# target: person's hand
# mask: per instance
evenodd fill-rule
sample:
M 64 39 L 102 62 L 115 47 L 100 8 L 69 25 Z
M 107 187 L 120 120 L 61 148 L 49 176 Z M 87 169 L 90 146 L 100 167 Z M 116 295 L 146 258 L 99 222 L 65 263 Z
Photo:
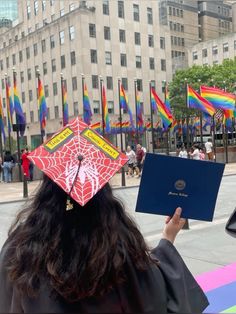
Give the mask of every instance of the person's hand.
M 169 215 L 166 219 L 166 224 L 163 231 L 163 238 L 170 241 L 172 243 L 174 243 L 175 238 L 178 233 L 183 227 L 187 219 L 181 218 L 181 214 L 182 210 L 179 206 L 175 211 L 174 215 L 171 218 Z

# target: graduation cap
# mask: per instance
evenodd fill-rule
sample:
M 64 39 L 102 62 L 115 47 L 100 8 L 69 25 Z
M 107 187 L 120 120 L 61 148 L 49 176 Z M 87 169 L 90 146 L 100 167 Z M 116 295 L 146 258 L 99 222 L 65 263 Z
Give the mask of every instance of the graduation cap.
M 83 206 L 103 187 L 128 160 L 127 156 L 121 152 L 109 142 L 83 122 L 77 117 L 59 131 L 48 140 L 29 154 L 28 157 L 32 162 L 68 194 L 67 210 L 72 209 L 72 206 L 69 201 L 70 197 Z

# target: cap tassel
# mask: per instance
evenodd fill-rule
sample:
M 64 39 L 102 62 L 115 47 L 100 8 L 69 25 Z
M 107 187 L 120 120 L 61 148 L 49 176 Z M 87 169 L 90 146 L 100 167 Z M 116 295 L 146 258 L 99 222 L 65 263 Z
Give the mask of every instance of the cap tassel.
M 68 211 L 72 210 L 74 206 L 71 202 L 70 196 L 69 198 L 68 196 L 66 203 L 66 211 Z

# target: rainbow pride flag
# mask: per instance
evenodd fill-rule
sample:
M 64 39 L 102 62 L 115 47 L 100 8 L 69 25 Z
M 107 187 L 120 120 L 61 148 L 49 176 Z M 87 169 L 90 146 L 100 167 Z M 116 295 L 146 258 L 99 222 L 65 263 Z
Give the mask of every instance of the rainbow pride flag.
M 85 83 L 83 86 L 83 119 L 86 124 L 90 124 L 91 122 L 92 113 L 91 109 L 90 104 L 88 93 L 87 87 Z
M 169 111 L 171 112 L 170 99 L 168 88 L 166 85 L 165 92 L 165 104 Z
M 228 93 L 220 89 L 212 87 L 202 86 L 201 87 L 201 96 L 208 100 L 215 108 L 217 108 L 225 110 L 235 110 L 235 104 L 236 98 L 234 94 Z
M 131 127 L 134 129 L 134 124 L 132 112 L 130 107 L 129 104 L 128 98 L 122 85 L 121 83 L 120 86 L 120 103 L 121 109 L 123 109 L 127 111 L 129 115 Z
M 41 132 L 42 136 L 46 135 L 45 134 L 46 123 L 47 113 L 47 107 L 44 92 L 43 86 L 41 81 L 39 77 L 38 80 L 38 100 L 39 112 L 39 116 Z
M 92 129 L 98 132 L 99 133 L 101 133 L 101 122 L 97 122 L 95 123 L 90 125 L 91 129 Z
M 67 98 L 67 92 L 66 87 L 64 81 L 62 83 L 62 93 L 63 109 L 63 126 L 67 125 L 69 121 L 69 112 Z
M 5 80 L 6 90 L 6 98 L 7 108 L 8 124 L 8 129 L 9 133 L 11 132 L 13 123 L 14 106 L 13 103 L 10 91 L 10 87 L 7 81 L 8 80 Z
M 213 116 L 216 112 L 215 108 L 213 106 L 209 101 L 205 99 L 193 89 L 189 86 L 187 86 L 187 104 L 188 108 L 192 108 L 197 109 L 206 113 L 211 116 Z
M 103 118 L 103 123 L 104 131 L 107 133 L 109 133 L 111 129 L 110 126 L 110 122 L 109 120 L 108 109 L 106 95 L 105 87 L 103 85 L 102 92 L 102 102 Z
M 2 99 L 0 95 L 0 136 L 3 136 L 4 140 L 4 142 L 6 141 L 6 137 L 4 127 L 4 115 L 2 103 Z
M 170 111 L 169 110 L 158 96 L 155 91 L 153 87 L 151 90 L 151 94 L 152 96 L 155 100 L 156 107 L 160 114 L 160 116 L 162 120 L 164 128 L 166 129 L 170 127 L 173 121 L 173 117 Z
M 137 128 L 139 131 L 143 131 L 143 127 L 144 123 L 143 119 L 143 115 L 140 99 L 140 95 L 137 89 L 136 94 L 136 103 L 137 119 Z
M 15 75 L 14 76 L 14 89 L 13 87 L 14 95 L 14 107 L 16 115 L 16 122 L 21 125 L 20 129 L 20 133 L 22 137 L 24 134 L 26 123 L 26 121 L 24 113 L 22 109 L 21 103 L 19 97 L 19 95 L 17 87 L 17 83 Z

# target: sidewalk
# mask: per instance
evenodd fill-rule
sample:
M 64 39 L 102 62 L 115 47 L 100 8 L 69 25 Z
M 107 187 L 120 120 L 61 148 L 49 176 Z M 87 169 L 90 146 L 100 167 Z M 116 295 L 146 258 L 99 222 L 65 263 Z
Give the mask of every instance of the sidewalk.
M 20 182 L 12 183 L 0 183 L 0 203 L 12 202 L 17 201 L 24 201 L 23 194 L 23 184 L 24 183 Z M 127 175 L 125 175 L 125 179 L 126 187 L 138 186 L 140 183 L 140 178 L 134 177 L 127 177 Z M 231 175 L 236 175 L 236 163 L 230 163 L 232 164 L 227 164 L 225 167 L 224 176 Z M 122 174 L 118 173 L 110 180 L 110 184 L 111 184 L 113 188 L 117 188 L 121 187 L 121 175 Z M 34 182 L 29 182 L 28 187 L 28 192 L 29 196 L 33 194 L 36 190 L 40 183 L 40 181 L 32 181 Z

